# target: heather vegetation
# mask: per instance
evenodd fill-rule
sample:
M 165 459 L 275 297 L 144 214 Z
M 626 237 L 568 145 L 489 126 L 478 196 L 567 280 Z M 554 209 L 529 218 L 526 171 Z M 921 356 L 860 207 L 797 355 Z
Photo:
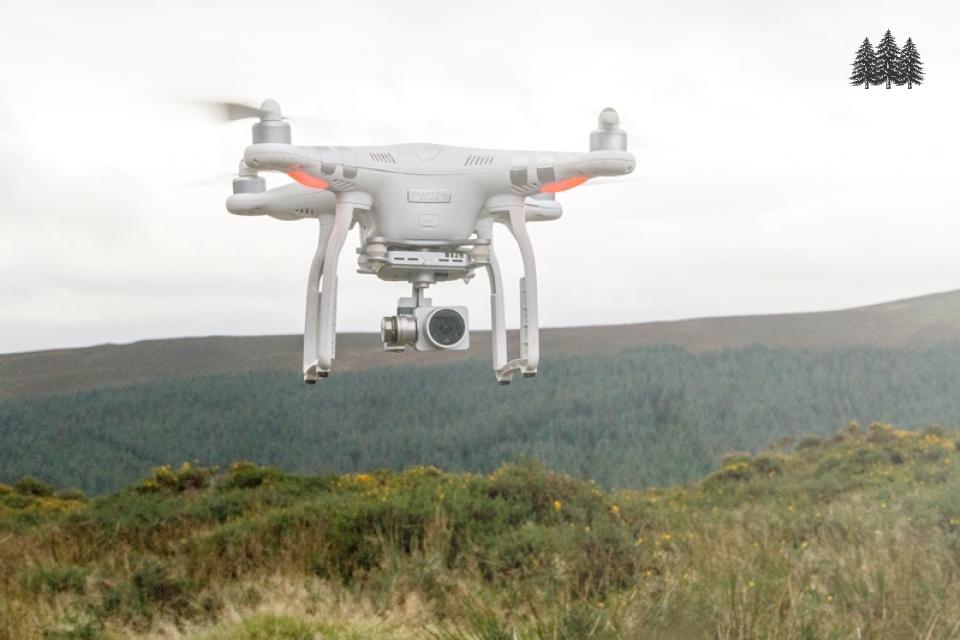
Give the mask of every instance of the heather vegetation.
M 697 481 L 670 488 L 608 491 L 591 482 L 552 472 L 535 463 L 506 465 L 489 474 L 446 473 L 430 467 L 345 475 L 295 476 L 247 462 L 220 469 L 190 465 L 164 466 L 120 492 L 91 499 L 30 479 L 0 487 L 0 639 L 190 638 L 200 640 L 280 638 L 494 640 L 502 639 L 759 638 L 952 638 L 960 615 L 960 463 L 956 434 L 936 428 L 909 432 L 878 423 L 863 429 L 854 424 L 829 437 L 782 441 L 755 454 L 729 453 L 717 468 Z
M 503 464 L 529 458 L 540 460 L 549 469 L 596 481 L 604 488 L 637 488 L 691 481 L 710 471 L 728 449 L 752 451 L 786 435 L 828 433 L 851 420 L 888 422 L 907 426 L 960 425 L 960 343 L 945 343 L 929 348 L 849 348 L 820 352 L 763 347 L 696 353 L 672 346 L 637 347 L 587 356 L 547 352 L 538 377 L 498 387 L 485 362 L 457 360 L 453 364 L 340 372 L 315 387 L 304 386 L 295 372 L 254 372 L 203 376 L 0 402 L 0 481 L 9 483 L 27 474 L 62 486 L 74 486 L 92 495 L 121 488 L 159 466 L 189 460 L 223 467 L 238 459 L 250 459 L 294 473 L 351 473 L 431 464 L 452 471 L 488 473 Z

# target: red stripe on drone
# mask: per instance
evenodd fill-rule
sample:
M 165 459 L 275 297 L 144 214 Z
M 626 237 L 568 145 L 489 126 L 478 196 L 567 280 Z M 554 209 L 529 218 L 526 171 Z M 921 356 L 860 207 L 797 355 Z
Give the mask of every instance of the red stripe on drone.
M 316 189 L 325 189 L 329 188 L 329 183 L 302 171 L 295 170 L 287 172 L 289 176 L 299 183 L 305 186 Z
M 587 176 L 575 176 L 567 179 L 549 183 L 542 186 L 540 191 L 544 193 L 555 193 L 568 190 L 580 185 L 587 181 Z

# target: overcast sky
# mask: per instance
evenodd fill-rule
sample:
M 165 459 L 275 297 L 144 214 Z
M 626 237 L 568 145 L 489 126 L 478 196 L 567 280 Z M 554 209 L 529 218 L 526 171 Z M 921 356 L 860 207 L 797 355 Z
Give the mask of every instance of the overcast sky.
M 0 353 L 171 336 L 302 332 L 306 271 L 314 249 L 316 222 L 233 217 L 223 208 L 233 171 L 249 138 L 249 122 L 219 123 L 195 101 L 277 99 L 288 113 L 317 116 L 319 123 L 294 125 L 295 143 L 330 145 L 424 142 L 520 149 L 584 150 L 601 107 L 618 108 L 639 164 L 630 182 L 582 187 L 562 195 L 564 217 L 531 227 L 541 278 L 541 317 L 546 326 L 636 322 L 700 316 L 822 310 L 960 288 L 960 197 L 958 193 L 960 4 L 944 2 L 475 2 L 471 1 L 230 2 L 2 2 L 0 40 Z M 913 89 L 851 88 L 846 81 L 855 51 L 866 35 L 875 43 L 889 27 L 900 45 L 911 35 L 923 59 L 928 83 Z M 341 330 L 375 331 L 408 287 L 355 274 L 354 234 L 342 256 L 339 313 Z M 431 289 L 434 302 L 470 305 L 475 328 L 489 327 L 486 279 Z M 497 236 L 507 278 L 519 277 L 519 257 L 504 231 Z M 517 319 L 516 285 L 509 285 L 511 318 Z

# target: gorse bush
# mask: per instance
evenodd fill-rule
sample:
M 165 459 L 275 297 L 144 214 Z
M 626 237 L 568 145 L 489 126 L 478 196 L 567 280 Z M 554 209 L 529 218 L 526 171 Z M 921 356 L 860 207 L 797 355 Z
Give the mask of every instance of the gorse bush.
M 431 467 L 330 476 L 297 477 L 251 463 L 237 463 L 222 471 L 194 464 L 160 469 L 128 490 L 90 500 L 66 499 L 51 491 L 4 492 L 0 504 L 0 638 L 116 638 L 165 632 L 200 638 L 565 638 L 731 638 L 912 637 L 949 638 L 960 612 L 960 512 L 960 459 L 954 433 L 944 430 L 908 431 L 877 423 L 863 429 L 854 424 L 829 438 L 783 442 L 755 455 L 733 454 L 702 481 L 672 488 L 607 492 L 594 483 L 549 471 L 537 462 L 506 465 L 489 474 L 450 474 Z
M 184 462 L 176 471 L 169 465 L 154 468 L 150 477 L 142 481 L 136 488 L 142 492 L 149 492 L 164 491 L 174 493 L 181 493 L 186 491 L 200 489 L 209 486 L 219 470 L 215 467 L 204 467 Z

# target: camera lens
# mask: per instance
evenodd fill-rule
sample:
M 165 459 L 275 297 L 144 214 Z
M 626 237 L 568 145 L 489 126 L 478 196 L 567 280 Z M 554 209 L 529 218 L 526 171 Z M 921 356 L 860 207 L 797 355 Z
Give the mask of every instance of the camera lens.
M 450 347 L 455 345 L 463 339 L 466 331 L 466 323 L 460 313 L 451 309 L 438 309 L 430 315 L 427 328 L 428 337 L 437 347 Z

